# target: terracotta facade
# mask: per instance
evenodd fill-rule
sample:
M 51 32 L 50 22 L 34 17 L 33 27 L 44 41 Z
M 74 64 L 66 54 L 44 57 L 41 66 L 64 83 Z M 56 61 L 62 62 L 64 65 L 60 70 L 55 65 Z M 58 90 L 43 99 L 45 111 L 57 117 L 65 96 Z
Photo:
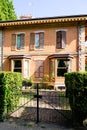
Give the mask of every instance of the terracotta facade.
M 64 86 L 64 77 L 61 72 L 59 73 L 62 69 L 69 72 L 81 71 L 85 71 L 85 66 L 86 56 L 85 47 L 86 27 L 86 22 L 87 16 L 83 16 L 79 15 L 80 16 L 73 16 L 59 17 L 45 18 L 17 20 L 18 21 L 5 21 L 0 22 L 0 66 L 1 70 L 8 71 L 21 71 L 23 77 L 29 78 L 30 77 L 34 77 L 34 82 L 39 82 L 39 79 L 44 77 L 44 75 L 49 75 L 50 78 L 51 76 L 51 67 L 53 70 L 52 69 L 53 73 L 54 84 L 55 88 L 58 88 L 58 86 Z M 57 32 L 66 32 L 66 40 L 65 47 L 61 48 L 57 48 Z M 16 46 L 14 50 L 12 50 L 12 34 L 16 34 L 17 37 L 16 42 L 21 41 L 19 37 L 23 34 L 25 38 L 21 38 L 24 45 L 22 49 L 18 49 Z M 31 50 L 30 46 L 31 42 L 31 33 L 36 35 L 34 40 L 35 44 L 33 49 Z M 62 64 L 64 62 L 66 66 L 64 66 L 60 67 L 59 64 L 60 60 Z M 44 34 L 44 38 L 40 41 L 40 34 L 42 37 L 42 34 Z M 41 41 L 42 44 L 43 42 L 43 47 L 39 45 Z M 22 64 L 18 66 L 16 64 Z M 66 69 L 62 68 L 67 67 L 67 69 L 65 68 Z M 62 35 L 61 35 L 61 36 L 65 37 Z M 61 41 L 64 42 L 64 41 L 65 40 Z M 52 65 L 53 67 L 50 66 Z

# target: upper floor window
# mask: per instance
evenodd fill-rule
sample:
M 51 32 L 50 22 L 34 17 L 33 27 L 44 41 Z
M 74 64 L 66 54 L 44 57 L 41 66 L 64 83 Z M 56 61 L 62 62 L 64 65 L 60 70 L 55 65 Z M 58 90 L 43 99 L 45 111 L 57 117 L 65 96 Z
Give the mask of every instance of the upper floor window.
M 12 34 L 12 45 L 11 46 L 12 50 L 19 50 L 24 49 L 24 45 L 25 35 L 24 33 L 21 33 L 17 34 Z
M 56 49 L 61 49 L 65 48 L 66 44 L 66 31 L 57 31 L 56 34 Z
M 43 49 L 44 47 L 44 32 L 40 32 L 36 33 L 31 33 L 30 36 L 30 50 L 39 49 Z

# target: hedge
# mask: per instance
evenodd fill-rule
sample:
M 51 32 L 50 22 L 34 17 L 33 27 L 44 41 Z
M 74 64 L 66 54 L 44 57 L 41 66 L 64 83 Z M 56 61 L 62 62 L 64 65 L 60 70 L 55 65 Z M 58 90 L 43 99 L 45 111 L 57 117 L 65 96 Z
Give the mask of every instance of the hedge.
M 17 106 L 17 102 L 18 103 L 21 91 L 22 83 L 22 78 L 20 73 L 12 72 L 0 72 L 0 120 L 3 120 L 5 117 L 5 113 L 7 112 L 11 112 L 14 108 L 14 106 Z
M 87 72 L 82 72 L 84 73 L 80 72 L 74 72 L 70 73 L 66 73 L 65 76 L 66 93 L 66 94 L 69 98 L 70 105 L 73 113 L 73 120 L 77 122 L 78 122 L 81 126 L 83 121 L 86 117 L 87 119 Z

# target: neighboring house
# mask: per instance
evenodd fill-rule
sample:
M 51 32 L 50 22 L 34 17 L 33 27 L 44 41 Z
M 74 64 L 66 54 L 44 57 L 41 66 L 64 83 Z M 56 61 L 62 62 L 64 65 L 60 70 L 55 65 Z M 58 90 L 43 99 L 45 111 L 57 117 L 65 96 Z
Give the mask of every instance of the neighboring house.
M 39 82 L 39 79 L 44 77 L 44 75 L 48 75 L 54 79 L 54 84 L 55 88 L 61 87 L 64 86 L 64 73 L 69 72 L 81 71 L 85 71 L 85 64 L 87 64 L 86 51 L 87 44 L 85 44 L 87 39 L 87 15 L 78 15 L 74 16 L 54 17 L 43 18 L 39 18 L 25 19 L 10 21 L 0 21 L 0 70 L 6 71 L 10 71 L 21 72 L 23 77 L 28 78 L 32 76 L 33 77 L 34 77 L 35 82 Z

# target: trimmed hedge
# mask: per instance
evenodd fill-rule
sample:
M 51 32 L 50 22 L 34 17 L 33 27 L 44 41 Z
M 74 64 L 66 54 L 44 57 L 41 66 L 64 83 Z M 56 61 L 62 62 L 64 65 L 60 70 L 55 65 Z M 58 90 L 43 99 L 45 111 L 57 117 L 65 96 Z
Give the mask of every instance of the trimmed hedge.
M 87 72 L 82 72 L 84 73 L 80 72 L 74 72 L 70 73 L 66 73 L 65 76 L 66 93 L 66 94 L 69 98 L 70 105 L 73 113 L 73 117 L 74 119 L 73 118 L 74 121 L 80 123 L 78 124 L 82 125 L 84 119 L 87 118 Z
M 11 112 L 14 108 L 15 107 L 16 107 L 19 100 L 20 95 L 21 91 L 22 83 L 22 78 L 20 73 L 12 72 L 0 72 L 0 120 L 3 120 L 5 117 L 5 113 L 7 112 Z

